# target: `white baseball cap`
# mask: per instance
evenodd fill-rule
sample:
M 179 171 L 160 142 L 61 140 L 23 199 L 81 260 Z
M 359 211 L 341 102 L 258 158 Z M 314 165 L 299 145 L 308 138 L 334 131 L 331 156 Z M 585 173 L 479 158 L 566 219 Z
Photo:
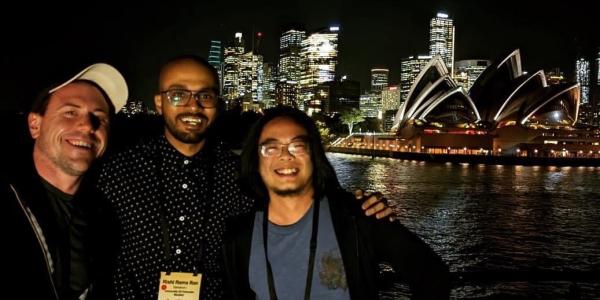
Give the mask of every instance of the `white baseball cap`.
M 70 79 L 56 87 L 51 89 L 48 93 L 52 93 L 76 80 L 88 80 L 93 82 L 99 86 L 107 95 L 115 108 L 115 112 L 118 112 L 126 103 L 128 96 L 128 86 L 123 76 L 117 69 L 110 65 L 105 63 L 97 63 L 89 66 Z

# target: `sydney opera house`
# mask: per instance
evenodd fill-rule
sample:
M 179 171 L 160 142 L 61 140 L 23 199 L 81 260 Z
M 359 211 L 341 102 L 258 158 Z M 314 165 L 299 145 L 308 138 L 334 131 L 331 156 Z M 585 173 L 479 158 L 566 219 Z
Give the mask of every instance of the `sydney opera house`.
M 535 157 L 591 157 L 600 158 L 600 144 L 599 131 L 594 128 L 578 124 L 577 120 L 580 98 L 580 89 L 577 83 L 549 85 L 543 70 L 528 74 L 522 71 L 520 52 L 516 50 L 492 64 L 479 76 L 468 92 L 456 83 L 440 57 L 434 57 L 422 70 L 411 87 L 408 95 L 396 114 L 391 134 L 380 135 L 353 135 L 339 142 L 336 147 L 359 147 L 396 151 L 404 151 L 439 154 L 513 155 Z

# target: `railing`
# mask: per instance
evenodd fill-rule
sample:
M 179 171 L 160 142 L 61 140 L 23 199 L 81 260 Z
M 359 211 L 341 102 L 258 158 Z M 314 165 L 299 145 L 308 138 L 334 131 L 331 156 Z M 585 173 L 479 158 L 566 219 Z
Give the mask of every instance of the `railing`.
M 596 158 L 588 158 L 576 157 L 572 158 L 554 157 L 537 157 L 515 156 L 482 155 L 464 154 L 437 154 L 418 152 L 408 152 L 378 149 L 364 148 L 329 147 L 328 151 L 341 153 L 354 154 L 375 157 L 387 157 L 401 159 L 421 161 L 427 161 L 443 163 L 466 163 L 473 164 L 504 165 L 545 166 L 591 166 L 596 167 L 600 166 L 600 159 Z

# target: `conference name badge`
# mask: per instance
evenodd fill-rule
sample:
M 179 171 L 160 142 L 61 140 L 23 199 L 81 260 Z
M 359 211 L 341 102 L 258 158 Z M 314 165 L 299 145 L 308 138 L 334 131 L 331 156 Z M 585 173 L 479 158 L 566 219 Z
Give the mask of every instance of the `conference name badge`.
M 158 300 L 200 300 L 200 289 L 202 274 L 198 274 L 177 272 L 161 272 L 159 285 Z

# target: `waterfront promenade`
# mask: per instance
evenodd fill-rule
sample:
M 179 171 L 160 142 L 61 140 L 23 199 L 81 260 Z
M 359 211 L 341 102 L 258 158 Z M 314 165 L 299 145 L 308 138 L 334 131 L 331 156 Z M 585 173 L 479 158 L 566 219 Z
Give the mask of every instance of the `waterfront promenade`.
M 503 155 L 483 155 L 461 154 L 437 154 L 414 152 L 407 152 L 377 149 L 337 147 L 332 146 L 327 148 L 329 152 L 361 155 L 375 157 L 386 157 L 400 159 L 446 163 L 446 162 L 455 163 L 483 164 L 492 165 L 510 165 L 539 166 L 583 166 L 600 167 L 600 158 L 568 157 L 537 157 L 525 156 Z

